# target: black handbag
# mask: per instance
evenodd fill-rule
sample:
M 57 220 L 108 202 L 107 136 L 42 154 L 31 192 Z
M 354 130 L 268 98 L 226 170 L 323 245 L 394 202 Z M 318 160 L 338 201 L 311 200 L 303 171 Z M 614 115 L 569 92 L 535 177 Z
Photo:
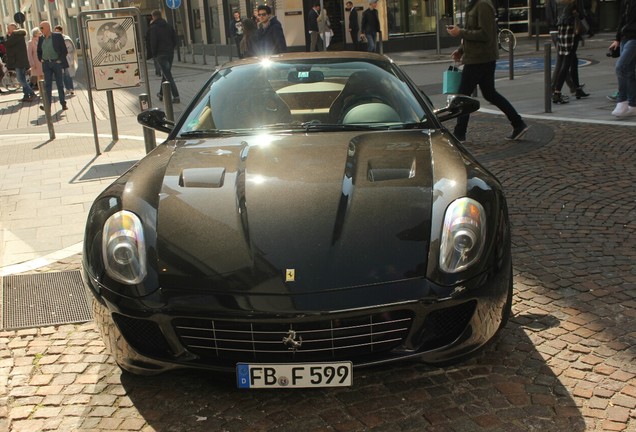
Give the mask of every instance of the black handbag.
M 606 57 L 616 58 L 620 57 L 620 46 L 618 46 L 614 49 L 609 49 L 606 55 L 608 56 Z

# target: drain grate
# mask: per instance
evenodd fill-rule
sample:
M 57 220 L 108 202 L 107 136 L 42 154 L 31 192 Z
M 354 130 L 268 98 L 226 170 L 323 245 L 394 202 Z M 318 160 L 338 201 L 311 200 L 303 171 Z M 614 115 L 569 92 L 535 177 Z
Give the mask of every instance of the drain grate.
M 12 275 L 3 277 L 0 285 L 3 289 L 2 302 L 2 329 L 14 329 L 90 321 L 92 316 L 87 299 L 87 295 L 79 271 L 67 271 L 20 275 Z

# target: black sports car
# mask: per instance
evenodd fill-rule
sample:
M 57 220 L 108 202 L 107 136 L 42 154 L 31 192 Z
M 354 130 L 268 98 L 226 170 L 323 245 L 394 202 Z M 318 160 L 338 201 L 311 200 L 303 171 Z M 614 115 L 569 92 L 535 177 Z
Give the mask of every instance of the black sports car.
M 238 387 L 296 387 L 352 385 L 352 368 L 415 357 L 434 365 L 460 360 L 486 344 L 508 320 L 512 299 L 512 268 L 509 224 L 505 198 L 498 180 L 471 156 L 440 122 L 477 110 L 480 103 L 466 96 L 450 96 L 447 107 L 434 111 L 430 101 L 390 59 L 379 55 L 347 52 L 291 54 L 229 62 L 214 73 L 176 123 L 169 122 L 159 109 L 139 114 L 142 125 L 169 132 L 168 138 L 104 191 L 92 205 L 85 234 L 83 274 L 87 288 L 93 293 L 95 317 L 107 346 L 123 369 L 136 373 L 157 373 L 181 367 L 236 371 Z

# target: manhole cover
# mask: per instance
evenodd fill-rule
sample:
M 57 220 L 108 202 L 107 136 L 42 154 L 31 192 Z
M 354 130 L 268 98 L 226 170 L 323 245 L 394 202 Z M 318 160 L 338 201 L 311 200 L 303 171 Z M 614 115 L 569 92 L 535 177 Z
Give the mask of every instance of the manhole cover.
M 87 295 L 79 271 L 67 271 L 21 275 L 10 275 L 2 278 L 2 325 L 2 329 L 14 329 L 90 321 L 92 316 L 87 299 Z

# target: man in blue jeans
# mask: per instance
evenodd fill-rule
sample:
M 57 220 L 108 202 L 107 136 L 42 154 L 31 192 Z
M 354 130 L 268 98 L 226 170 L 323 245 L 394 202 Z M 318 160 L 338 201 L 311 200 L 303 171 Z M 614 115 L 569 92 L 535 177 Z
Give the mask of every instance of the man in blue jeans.
M 178 90 L 171 72 L 174 54 L 174 50 L 177 44 L 177 37 L 175 31 L 161 15 L 161 11 L 155 10 L 151 13 L 152 19 L 149 27 L 147 40 L 149 59 L 154 58 L 160 67 L 163 78 L 162 81 L 166 81 L 170 83 L 173 99 L 173 103 L 180 103 L 180 99 Z M 163 101 L 162 87 L 157 95 L 160 101 Z
M 616 101 L 616 106 L 611 113 L 613 116 L 620 117 L 636 116 L 636 5 L 636 1 L 632 0 L 630 1 L 624 0 L 621 5 L 621 11 L 618 28 L 615 39 L 609 47 L 610 51 L 620 48 L 620 55 L 616 64 L 615 68 L 618 84 L 618 93 Z
M 378 16 L 377 6 L 378 0 L 369 0 L 369 7 L 362 13 L 361 28 L 362 37 L 367 40 L 367 52 L 376 52 L 376 41 L 377 35 L 380 31 L 380 24 Z
M 49 107 L 52 101 L 52 91 L 53 79 L 55 79 L 58 92 L 58 98 L 63 110 L 68 110 L 65 98 L 63 79 L 63 69 L 69 67 L 67 60 L 67 49 L 62 34 L 52 32 L 50 24 L 47 20 L 40 23 L 40 29 L 43 35 L 39 38 L 37 50 L 38 59 L 42 62 L 47 99 Z M 40 109 L 44 110 L 44 106 L 40 104 Z

